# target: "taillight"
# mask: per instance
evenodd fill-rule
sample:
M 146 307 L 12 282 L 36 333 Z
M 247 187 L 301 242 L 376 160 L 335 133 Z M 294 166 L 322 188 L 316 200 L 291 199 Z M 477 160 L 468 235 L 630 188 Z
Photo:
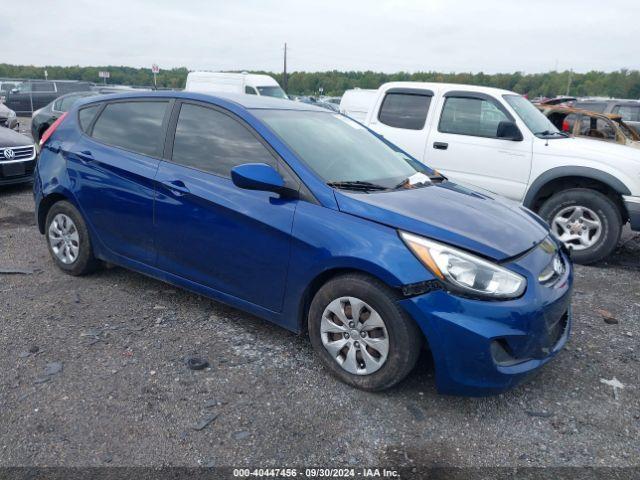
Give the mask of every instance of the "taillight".
M 40 146 L 42 149 L 42 147 L 51 136 L 67 115 L 67 112 L 65 112 L 45 131 L 40 140 Z
M 568 121 L 566 120 L 565 119 L 562 123 L 562 131 L 565 132 L 569 132 L 570 130 L 570 125 Z

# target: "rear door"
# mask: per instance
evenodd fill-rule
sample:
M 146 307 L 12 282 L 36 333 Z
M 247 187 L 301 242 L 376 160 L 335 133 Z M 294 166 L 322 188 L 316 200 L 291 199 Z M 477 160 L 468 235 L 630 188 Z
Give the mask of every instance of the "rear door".
M 441 171 L 453 180 L 475 185 L 516 200 L 521 200 L 525 193 L 531 167 L 532 153 L 531 138 L 519 141 L 497 138 L 498 124 L 502 121 L 517 121 L 496 98 L 483 93 L 460 91 L 448 91 L 441 99 L 438 108 L 440 115 L 433 123 L 424 157 L 427 164 Z
M 374 109 L 375 117 L 370 120 L 369 126 L 387 140 L 395 144 L 419 160 L 423 160 L 423 156 L 427 139 L 427 119 L 433 95 L 432 90 L 405 88 L 392 88 L 385 91 L 378 107 Z
M 152 98 L 110 102 L 100 106 L 91 106 L 81 109 L 78 114 L 78 122 L 88 135 L 82 135 L 67 154 L 69 175 L 73 178 L 76 196 L 85 217 L 98 238 L 112 253 L 140 262 L 150 264 L 155 260 L 153 245 L 153 222 L 154 178 L 159 166 L 172 100 Z
M 300 188 L 296 179 L 288 174 L 275 154 L 248 125 L 230 112 L 207 104 L 185 102 L 175 106 L 168 142 L 165 154 L 166 160 L 161 163 L 157 176 L 158 190 L 155 211 L 155 235 L 159 268 L 202 285 L 276 312 L 281 311 L 289 259 L 292 223 L 298 200 L 284 199 L 275 193 L 240 189 L 233 184 L 230 178 L 230 170 L 235 166 L 246 163 L 266 163 L 278 168 L 291 188 Z

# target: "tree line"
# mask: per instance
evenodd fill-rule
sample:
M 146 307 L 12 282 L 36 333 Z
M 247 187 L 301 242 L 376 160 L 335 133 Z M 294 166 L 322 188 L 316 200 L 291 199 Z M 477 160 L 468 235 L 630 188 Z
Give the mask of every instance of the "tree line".
M 321 88 L 324 95 L 339 96 L 347 89 L 356 88 L 377 88 L 383 83 L 393 81 L 425 81 L 470 84 L 502 88 L 525 94 L 530 98 L 541 96 L 552 97 L 557 95 L 590 96 L 601 96 L 640 99 L 640 71 L 622 69 L 614 72 L 593 71 L 585 73 L 576 73 L 569 71 L 526 74 L 522 72 L 488 74 L 480 72 L 476 73 L 405 72 L 387 73 L 368 71 L 355 71 L 293 72 L 288 74 L 287 93 L 299 95 L 318 95 Z M 81 80 L 101 83 L 98 72 L 107 71 L 111 74 L 108 83 L 113 84 L 141 86 L 151 86 L 153 82 L 153 75 L 150 69 L 119 66 L 93 66 L 89 67 L 71 66 L 67 67 L 55 66 L 40 67 L 0 64 L 0 78 L 21 78 L 42 79 L 46 69 L 49 79 L 60 79 Z M 160 71 L 157 77 L 157 86 L 164 88 L 184 88 L 188 69 L 183 67 Z M 283 74 L 271 72 L 250 72 L 270 74 L 283 86 Z

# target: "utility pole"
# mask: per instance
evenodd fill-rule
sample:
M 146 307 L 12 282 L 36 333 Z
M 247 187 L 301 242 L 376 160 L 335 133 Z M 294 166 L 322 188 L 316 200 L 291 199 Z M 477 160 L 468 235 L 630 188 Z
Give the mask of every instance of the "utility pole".
M 283 88 L 286 94 L 288 89 L 287 68 L 287 44 L 285 41 L 284 46 L 284 61 L 283 82 Z
M 569 73 L 569 75 L 567 85 L 566 96 L 569 96 L 571 86 L 572 82 L 573 70 L 571 69 Z

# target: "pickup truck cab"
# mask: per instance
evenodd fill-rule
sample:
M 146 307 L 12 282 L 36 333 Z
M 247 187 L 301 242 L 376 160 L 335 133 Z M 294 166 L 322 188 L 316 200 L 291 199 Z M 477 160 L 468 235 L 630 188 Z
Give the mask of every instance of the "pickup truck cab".
M 511 91 L 469 85 L 410 82 L 392 82 L 381 86 L 364 120 L 364 125 L 418 159 L 460 183 L 466 183 L 489 190 L 522 203 L 547 221 L 556 235 L 572 250 L 574 260 L 579 263 L 592 263 L 609 255 L 617 245 L 623 224 L 630 222 L 632 230 L 640 230 L 640 151 L 626 146 L 570 137 L 559 130 L 525 98 Z

